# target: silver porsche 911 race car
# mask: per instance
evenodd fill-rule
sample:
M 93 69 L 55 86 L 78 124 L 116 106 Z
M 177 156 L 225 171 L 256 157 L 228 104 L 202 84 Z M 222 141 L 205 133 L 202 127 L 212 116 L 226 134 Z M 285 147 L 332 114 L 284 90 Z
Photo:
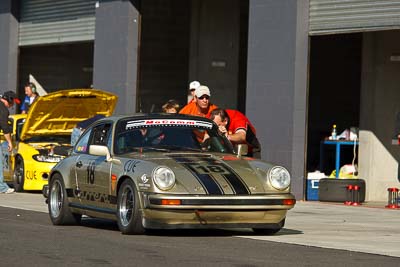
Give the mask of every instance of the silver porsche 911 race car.
M 96 122 L 85 131 L 77 142 L 70 156 L 59 162 L 52 170 L 49 180 L 49 187 L 46 195 L 51 223 L 58 225 L 79 223 L 82 215 L 116 220 L 122 234 L 140 234 L 151 229 L 229 228 L 252 228 L 256 233 L 271 234 L 278 232 L 284 225 L 287 211 L 294 207 L 296 200 L 290 192 L 290 174 L 284 167 L 236 154 L 230 142 L 219 134 L 217 125 L 208 119 L 177 114 L 139 114 L 131 116 L 120 116 L 105 118 Z

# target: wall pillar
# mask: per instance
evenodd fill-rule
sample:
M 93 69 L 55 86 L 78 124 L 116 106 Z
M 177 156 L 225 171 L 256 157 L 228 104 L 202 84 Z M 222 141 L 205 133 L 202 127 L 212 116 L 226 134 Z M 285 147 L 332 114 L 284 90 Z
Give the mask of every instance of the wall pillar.
M 100 0 L 96 10 L 96 20 L 95 37 L 94 54 L 93 85 L 95 89 L 102 89 L 117 94 L 119 97 L 117 106 L 114 114 L 127 114 L 136 112 L 137 94 L 137 71 L 139 35 L 139 23 L 140 19 L 139 8 L 139 1 L 119 0 Z
M 288 167 L 292 177 L 292 192 L 299 198 L 304 198 L 304 191 L 306 133 L 308 54 L 308 18 L 309 0 L 283 0 L 279 1 L 249 0 L 249 28 L 247 78 L 246 105 L 246 114 L 256 127 L 258 136 L 262 146 L 262 159 Z
M 17 75 L 18 53 L 18 7 L 17 5 L 18 1 L 14 0 L 2 0 L 0 3 L 0 93 L 10 90 L 17 92 Z

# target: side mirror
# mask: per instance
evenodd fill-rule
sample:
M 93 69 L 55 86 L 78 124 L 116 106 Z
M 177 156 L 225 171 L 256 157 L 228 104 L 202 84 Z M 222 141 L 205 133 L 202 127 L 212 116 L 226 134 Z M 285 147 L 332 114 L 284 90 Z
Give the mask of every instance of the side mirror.
M 236 152 L 237 150 L 237 156 L 240 157 L 244 155 L 247 155 L 248 153 L 248 145 L 246 144 L 238 144 L 237 147 Z
M 89 148 L 89 154 L 97 156 L 106 156 L 108 158 L 110 157 L 110 153 L 107 146 L 95 145 L 90 145 Z
M 106 161 L 108 162 L 112 161 L 112 162 L 117 164 L 121 164 L 121 161 L 117 159 L 113 159 L 110 154 L 110 152 L 107 146 L 97 145 L 90 145 L 89 148 L 89 154 L 97 156 L 104 156 L 106 157 Z

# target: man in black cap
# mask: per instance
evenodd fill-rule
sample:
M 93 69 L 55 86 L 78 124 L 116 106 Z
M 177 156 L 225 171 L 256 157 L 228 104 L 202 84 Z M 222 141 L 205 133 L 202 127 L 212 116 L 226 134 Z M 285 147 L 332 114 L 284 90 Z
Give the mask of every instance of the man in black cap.
M 8 124 L 9 108 L 12 108 L 15 103 L 19 104 L 20 102 L 16 96 L 15 92 L 11 91 L 6 91 L 0 98 L 0 128 L 3 132 L 3 134 L 8 144 L 8 150 L 10 153 L 13 149 L 13 146 L 11 138 L 12 126 Z M 0 193 L 4 193 L 8 194 L 10 193 L 14 193 L 14 189 L 9 187 L 4 181 L 3 170 L 3 162 L 1 158 L 0 160 Z

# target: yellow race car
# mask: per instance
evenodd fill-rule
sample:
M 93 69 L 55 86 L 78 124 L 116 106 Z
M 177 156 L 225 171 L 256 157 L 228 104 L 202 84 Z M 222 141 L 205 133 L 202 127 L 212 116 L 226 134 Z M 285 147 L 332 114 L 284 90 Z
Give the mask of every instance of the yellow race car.
M 60 161 L 68 155 L 72 149 L 71 142 L 71 132 L 78 122 L 79 122 L 99 114 L 106 116 L 111 116 L 117 101 L 117 96 L 108 92 L 92 89 L 71 89 L 69 90 L 62 90 L 39 97 L 32 105 L 29 110 L 28 114 L 19 114 L 11 115 L 9 121 L 13 126 L 12 140 L 15 149 L 10 154 L 7 149 L 7 144 L 2 133 L 0 135 L 4 168 L 4 181 L 13 185 L 16 191 L 19 192 L 26 190 L 42 190 L 44 186 L 48 184 L 49 173 L 55 164 Z

